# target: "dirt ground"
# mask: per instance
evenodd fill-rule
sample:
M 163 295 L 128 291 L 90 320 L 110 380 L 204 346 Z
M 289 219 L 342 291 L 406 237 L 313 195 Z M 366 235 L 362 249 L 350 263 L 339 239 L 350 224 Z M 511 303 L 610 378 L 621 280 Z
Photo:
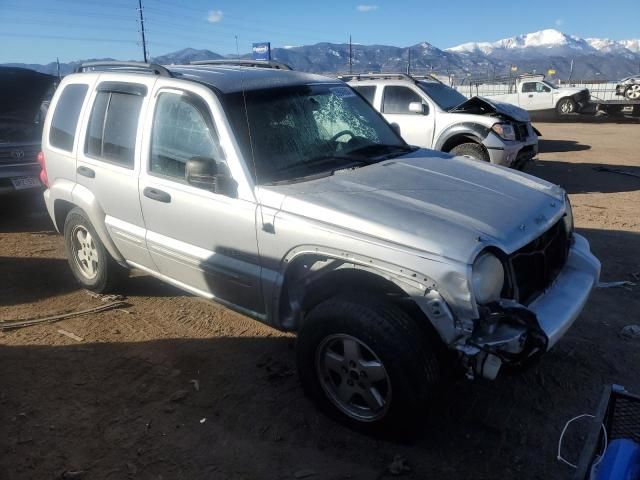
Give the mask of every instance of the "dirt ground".
M 397 454 L 405 458 L 411 469 L 405 478 L 428 479 L 535 479 L 570 478 L 571 470 L 557 462 L 555 449 L 560 431 L 569 417 L 594 411 L 604 383 L 618 383 L 640 393 L 640 339 L 630 340 L 618 336 L 623 326 L 640 323 L 640 286 L 596 290 L 583 314 L 564 339 L 535 368 L 516 376 L 502 376 L 496 381 L 461 381 L 445 388 L 441 399 L 432 408 L 428 426 L 421 437 L 405 444 L 381 440 L 351 432 L 320 414 L 302 393 L 295 370 L 294 338 L 139 274 L 130 279 L 123 291 L 128 306 L 121 309 L 0 334 L 0 479 L 76 479 L 389 479 L 388 465 Z M 640 271 L 640 178 L 593 170 L 602 165 L 640 173 L 640 124 L 555 124 L 541 123 L 541 158 L 526 171 L 562 185 L 571 194 L 578 231 L 586 236 L 603 264 L 602 281 L 634 280 L 632 274 Z M 22 207 L 2 198 L 3 210 L 0 214 L 0 320 L 22 319 L 84 309 L 102 303 L 75 285 L 66 263 L 61 237 L 55 233 L 40 204 Z M 577 458 L 583 431 L 579 430 L 569 440 L 566 456 Z M 59 333 L 60 328 L 83 338 L 80 342 Z

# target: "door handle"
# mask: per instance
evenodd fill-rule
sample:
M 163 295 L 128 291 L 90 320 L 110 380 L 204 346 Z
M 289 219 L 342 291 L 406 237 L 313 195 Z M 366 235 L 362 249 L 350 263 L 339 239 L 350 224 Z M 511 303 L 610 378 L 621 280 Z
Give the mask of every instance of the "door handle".
M 95 172 L 93 169 L 83 166 L 81 166 L 77 168 L 77 173 L 88 178 L 95 178 Z
M 143 191 L 144 196 L 153 200 L 158 201 L 164 203 L 171 203 L 171 195 L 166 192 L 150 187 L 146 187 Z
M 531 98 L 535 95 L 532 94 L 529 94 L 528 97 Z

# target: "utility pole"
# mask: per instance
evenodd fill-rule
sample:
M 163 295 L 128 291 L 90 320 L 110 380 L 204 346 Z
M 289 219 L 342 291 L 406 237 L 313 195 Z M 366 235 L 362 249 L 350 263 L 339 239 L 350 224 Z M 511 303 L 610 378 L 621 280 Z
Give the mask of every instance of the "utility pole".
M 349 73 L 352 74 L 352 65 L 353 67 L 352 56 L 353 52 L 352 51 L 352 37 L 350 34 L 349 45 Z
M 406 74 L 409 75 L 410 75 L 411 59 L 411 50 L 409 47 L 408 52 L 408 60 Z
M 60 58 L 56 57 L 57 75 L 59 81 L 60 79 L 60 64 L 59 59 Z
M 141 29 L 142 42 L 143 52 L 143 57 L 145 64 L 148 61 L 145 34 L 144 21 L 142 4 L 142 0 L 138 0 L 139 6 L 139 13 Z

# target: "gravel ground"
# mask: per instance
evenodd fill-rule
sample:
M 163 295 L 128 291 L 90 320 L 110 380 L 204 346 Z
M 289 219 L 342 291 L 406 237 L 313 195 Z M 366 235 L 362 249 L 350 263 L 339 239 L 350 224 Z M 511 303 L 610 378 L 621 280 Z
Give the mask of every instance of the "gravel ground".
M 133 275 L 122 292 L 128 305 L 120 309 L 0 334 L 0 479 L 99 479 L 379 479 L 391 477 L 388 466 L 398 454 L 410 465 L 405 478 L 489 479 L 502 478 L 536 479 L 569 478 L 572 471 L 555 460 L 557 439 L 564 422 L 577 414 L 594 411 L 603 385 L 614 381 L 640 393 L 640 339 L 622 339 L 618 332 L 627 324 L 640 324 L 640 286 L 596 290 L 578 322 L 537 367 L 516 376 L 502 376 L 496 382 L 462 381 L 445 388 L 421 437 L 403 444 L 371 438 L 348 430 L 321 415 L 303 395 L 295 371 L 294 338 L 168 286 L 146 275 Z M 640 269 L 640 178 L 593 170 L 603 165 L 640 174 L 640 126 L 633 124 L 536 124 L 543 134 L 539 159 L 526 171 L 564 186 L 571 195 L 578 231 L 587 236 L 603 265 L 602 281 L 631 280 Z M 37 200 L 29 205 L 3 199 L 0 215 L 0 321 L 52 315 L 102 305 L 102 301 L 77 288 L 65 262 L 63 244 Z M 566 455 L 576 458 L 583 436 L 583 427 L 570 437 Z M 81 341 L 59 333 L 60 329 L 80 337 Z

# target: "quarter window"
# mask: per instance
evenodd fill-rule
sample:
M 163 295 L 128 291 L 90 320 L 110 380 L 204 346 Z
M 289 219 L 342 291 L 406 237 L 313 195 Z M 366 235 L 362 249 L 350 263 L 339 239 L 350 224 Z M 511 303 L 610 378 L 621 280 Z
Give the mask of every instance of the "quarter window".
M 167 93 L 159 94 L 154 113 L 150 158 L 150 172 L 180 179 L 185 180 L 185 168 L 187 161 L 193 158 L 208 159 L 212 162 L 224 160 L 216 131 L 211 121 L 207 106 L 202 100 L 188 94 Z
M 88 88 L 87 84 L 72 84 L 65 87 L 57 104 L 52 121 L 49 136 L 49 142 L 51 146 L 65 150 L 69 152 L 73 150 L 74 139 L 79 116 Z
M 139 116 L 143 98 L 139 95 L 118 92 L 100 91 L 96 97 L 89 122 L 85 151 L 88 156 L 108 161 L 127 168 L 132 169 L 134 165 L 134 158 Z
M 353 88 L 365 98 L 369 103 L 373 105 L 375 96 L 376 86 L 360 86 L 356 87 L 351 87 Z
M 384 92 L 383 109 L 384 113 L 391 114 L 410 114 L 409 103 L 416 102 L 422 103 L 422 99 L 420 95 L 407 87 L 399 86 L 386 86 Z

